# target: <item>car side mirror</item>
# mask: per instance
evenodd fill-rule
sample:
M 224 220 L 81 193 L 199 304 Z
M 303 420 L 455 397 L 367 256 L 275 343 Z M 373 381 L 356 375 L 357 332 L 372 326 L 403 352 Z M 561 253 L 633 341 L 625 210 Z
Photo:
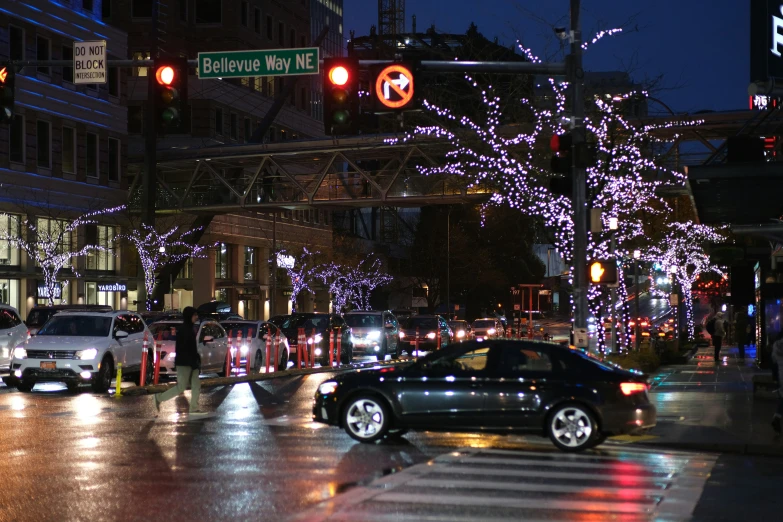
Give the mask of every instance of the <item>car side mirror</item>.
M 121 330 L 117 330 L 119 331 L 115 332 L 114 337 L 117 339 L 123 339 L 128 337 L 129 335 L 129 333 L 125 331 Z
M 214 340 L 213 336 L 207 336 L 209 335 L 203 337 L 203 343 L 206 344 L 213 342 Z

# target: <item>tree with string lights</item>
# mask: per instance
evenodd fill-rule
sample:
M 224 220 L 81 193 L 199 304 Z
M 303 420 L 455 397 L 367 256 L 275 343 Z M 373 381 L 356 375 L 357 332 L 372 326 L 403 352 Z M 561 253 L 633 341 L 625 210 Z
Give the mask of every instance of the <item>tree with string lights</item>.
M 329 262 L 320 266 L 316 275 L 328 288 L 332 302 L 332 309 L 334 313 L 342 313 L 351 297 L 352 286 L 352 276 L 348 267 L 333 262 Z
M 26 218 L 21 223 L 28 233 L 20 234 L 4 229 L 0 230 L 0 240 L 8 242 L 26 253 L 29 259 L 42 270 L 49 305 L 53 305 L 58 291 L 58 276 L 63 269 L 70 269 L 75 277 L 80 277 L 74 263 L 76 259 L 95 251 L 104 251 L 105 247 L 92 244 L 75 247 L 77 240 L 75 232 L 81 227 L 98 223 L 96 217 L 114 213 L 123 210 L 124 205 L 90 212 L 73 219 Z M 65 289 L 68 283 L 67 279 L 59 289 L 64 301 Z
M 298 296 L 304 291 L 314 293 L 310 286 L 311 282 L 318 277 L 320 267 L 316 262 L 316 257 L 320 253 L 317 251 L 312 253 L 304 246 L 301 253 L 296 256 L 287 256 L 285 249 L 278 252 L 278 260 L 284 259 L 285 261 L 281 264 L 279 260 L 277 265 L 283 267 L 291 282 L 292 287 L 291 302 L 291 311 L 295 314 Z
M 372 291 L 391 282 L 394 279 L 383 270 L 381 260 L 371 255 L 369 255 L 361 261 L 357 267 L 347 270 L 349 285 L 349 298 L 352 304 L 356 309 L 365 310 L 371 310 L 370 299 Z
M 470 188 L 492 187 L 491 204 L 507 205 L 541 221 L 553 233 L 553 242 L 565 260 L 573 261 L 573 211 L 571 197 L 552 190 L 555 174 L 541 152 L 542 145 L 552 136 L 567 133 L 566 91 L 569 87 L 550 78 L 548 82 L 549 95 L 521 99 L 520 103 L 528 110 L 528 121 L 513 127 L 509 126 L 501 110 L 501 100 L 490 85 L 480 85 L 474 78 L 466 77 L 486 108 L 485 119 L 480 122 L 424 100 L 423 107 L 438 117 L 441 124 L 417 127 L 401 139 L 406 141 L 420 135 L 449 142 L 450 148 L 442 165 L 420 168 L 424 174 L 435 176 L 464 176 Z M 606 229 L 610 218 L 617 218 L 617 229 L 610 233 L 590 234 L 588 238 L 588 259 L 609 258 L 612 235 L 617 246 L 612 257 L 628 256 L 631 245 L 645 241 L 641 211 L 662 214 L 669 210 L 667 203 L 656 194 L 662 186 L 682 184 L 684 175 L 656 163 L 652 155 L 653 146 L 661 142 L 651 134 L 655 129 L 677 125 L 694 125 L 700 122 L 671 122 L 664 125 L 640 125 L 631 123 L 623 114 L 623 105 L 648 95 L 644 92 L 635 92 L 610 97 L 594 96 L 587 101 L 592 109 L 585 120 L 587 140 L 595 149 L 595 163 L 587 168 L 587 201 L 590 208 L 601 210 Z M 598 314 L 601 302 L 606 302 L 608 296 L 601 289 L 593 288 L 588 294 L 593 314 Z M 531 62 L 541 62 L 527 48 L 519 48 Z M 590 43 L 620 31 L 612 30 L 599 33 Z M 620 291 L 621 295 L 628 293 L 623 281 Z M 624 324 L 630 323 L 626 306 Z
M 136 226 L 129 232 L 117 237 L 125 240 L 135 247 L 138 253 L 144 275 L 145 305 L 146 310 L 152 310 L 153 305 L 152 294 L 155 284 L 157 274 L 164 266 L 189 258 L 204 258 L 207 254 L 207 250 L 214 245 L 204 245 L 192 244 L 187 240 L 189 235 L 195 233 L 199 229 L 191 229 L 183 230 L 183 226 L 177 225 L 169 228 L 164 232 L 160 232 L 153 226 L 142 223 Z

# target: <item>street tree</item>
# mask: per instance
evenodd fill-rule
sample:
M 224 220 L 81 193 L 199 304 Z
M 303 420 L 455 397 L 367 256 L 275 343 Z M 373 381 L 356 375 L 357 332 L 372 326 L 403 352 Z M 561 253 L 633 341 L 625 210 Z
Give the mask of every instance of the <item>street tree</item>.
M 377 288 L 381 287 L 390 283 L 393 279 L 383 268 L 381 260 L 370 253 L 355 267 L 349 267 L 343 272 L 347 275 L 349 288 L 348 290 L 349 298 L 354 308 L 362 310 L 371 310 L 370 298 L 373 291 Z
M 317 251 L 311 252 L 307 247 L 303 247 L 301 252 L 297 255 L 293 256 L 287 255 L 287 250 L 281 250 L 276 254 L 278 257 L 278 265 L 284 269 L 291 282 L 292 287 L 291 302 L 291 309 L 292 313 L 296 312 L 297 301 L 300 294 L 304 291 L 314 293 L 311 287 L 312 282 L 317 279 L 320 268 L 316 258 L 321 253 Z M 280 260 L 282 259 L 286 260 L 281 265 Z

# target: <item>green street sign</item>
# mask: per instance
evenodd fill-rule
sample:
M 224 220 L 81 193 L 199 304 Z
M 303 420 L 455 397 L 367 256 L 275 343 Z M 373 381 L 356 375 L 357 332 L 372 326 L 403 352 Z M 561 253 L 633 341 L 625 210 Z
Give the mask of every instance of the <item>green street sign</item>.
M 203 79 L 271 76 L 310 75 L 319 73 L 319 48 L 299 48 L 297 49 L 282 49 L 208 52 L 198 53 L 198 77 Z

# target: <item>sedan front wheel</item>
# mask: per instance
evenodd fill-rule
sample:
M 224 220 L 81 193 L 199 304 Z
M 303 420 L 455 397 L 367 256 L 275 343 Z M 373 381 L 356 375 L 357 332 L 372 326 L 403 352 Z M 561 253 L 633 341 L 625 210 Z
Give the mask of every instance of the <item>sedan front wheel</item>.
M 598 426 L 592 413 L 588 408 L 579 404 L 566 404 L 556 408 L 548 418 L 547 433 L 555 446 L 564 451 L 571 452 L 579 452 L 593 447 L 598 433 Z
M 343 426 L 346 432 L 355 440 L 365 443 L 372 443 L 385 436 L 389 428 L 388 410 L 381 400 L 371 395 L 359 395 L 349 401 L 343 412 Z

